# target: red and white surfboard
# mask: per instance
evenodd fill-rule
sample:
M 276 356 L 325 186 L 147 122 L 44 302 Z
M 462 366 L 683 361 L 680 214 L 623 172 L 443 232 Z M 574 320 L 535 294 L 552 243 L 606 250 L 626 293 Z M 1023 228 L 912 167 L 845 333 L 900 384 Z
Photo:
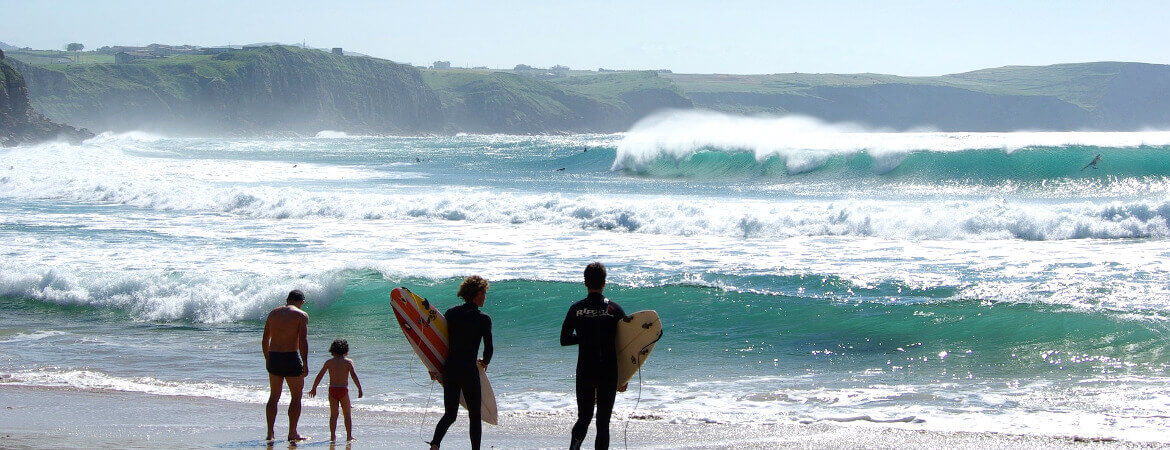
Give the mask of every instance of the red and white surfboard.
M 448 334 L 446 319 L 429 301 L 415 294 L 405 287 L 400 287 L 392 290 L 390 295 L 392 307 L 398 322 L 412 348 L 426 366 L 427 370 L 438 377 L 442 372 L 448 352 Z M 494 425 L 499 421 L 494 393 L 483 369 L 480 367 L 481 397 L 481 420 Z M 467 408 L 466 400 L 461 398 L 461 404 Z

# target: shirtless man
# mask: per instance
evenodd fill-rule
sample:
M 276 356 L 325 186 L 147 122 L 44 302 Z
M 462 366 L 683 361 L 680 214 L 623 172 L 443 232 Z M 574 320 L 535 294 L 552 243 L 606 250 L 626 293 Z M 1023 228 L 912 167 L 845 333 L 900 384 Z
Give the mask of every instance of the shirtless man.
M 274 309 L 268 315 L 262 338 L 262 349 L 269 375 L 271 392 L 266 406 L 267 422 L 267 441 L 274 440 L 274 425 L 283 384 L 287 383 L 291 397 L 288 414 L 289 418 L 289 441 L 293 442 L 308 439 L 297 434 L 297 425 L 301 411 L 301 401 L 305 376 L 307 376 L 307 362 L 308 346 L 307 333 L 308 315 L 300 309 L 306 300 L 301 290 L 293 290 L 288 294 L 286 305 Z

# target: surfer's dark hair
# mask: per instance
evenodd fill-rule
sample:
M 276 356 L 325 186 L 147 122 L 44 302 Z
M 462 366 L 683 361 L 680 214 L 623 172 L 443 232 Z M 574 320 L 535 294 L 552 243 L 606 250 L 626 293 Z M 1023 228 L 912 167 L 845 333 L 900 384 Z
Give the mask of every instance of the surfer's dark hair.
M 478 275 L 474 275 L 466 278 L 461 284 L 457 295 L 465 301 L 470 302 L 474 300 L 481 292 L 486 292 L 489 286 L 488 281 Z
M 330 353 L 336 356 L 340 356 L 348 354 L 349 350 L 349 345 L 346 339 L 335 339 L 332 343 L 329 349 Z
M 300 289 L 290 291 L 287 297 L 286 302 L 288 304 L 305 302 L 305 298 L 304 294 Z
M 588 265 L 587 265 L 584 271 L 584 282 L 587 288 L 593 290 L 600 289 L 604 287 L 607 275 L 606 267 L 601 262 L 594 262 Z

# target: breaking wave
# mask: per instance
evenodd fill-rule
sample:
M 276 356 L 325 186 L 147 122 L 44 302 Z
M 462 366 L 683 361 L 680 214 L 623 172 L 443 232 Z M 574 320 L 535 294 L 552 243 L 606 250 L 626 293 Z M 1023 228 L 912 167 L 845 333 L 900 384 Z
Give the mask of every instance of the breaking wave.
M 1060 178 L 1170 176 L 1170 132 L 1027 132 L 991 133 L 893 132 L 871 131 L 848 125 L 832 125 L 801 117 L 765 118 L 738 117 L 706 112 L 675 112 L 646 118 L 626 133 L 618 144 L 613 169 L 651 177 L 791 176 L 818 173 L 831 173 L 857 177 L 879 176 L 942 180 L 968 179 L 985 180 L 1039 180 Z M 1083 169 L 1097 154 L 1103 155 L 1097 169 Z
M 314 217 L 357 220 L 427 220 L 506 224 L 538 224 L 556 227 L 677 235 L 712 235 L 763 238 L 828 235 L 936 239 L 1009 239 L 1050 240 L 1092 238 L 1109 239 L 1170 237 L 1170 199 L 1097 202 L 1006 201 L 1001 199 L 939 200 L 920 203 L 861 199 L 826 202 L 735 200 L 666 196 L 613 198 L 608 196 L 498 192 L 490 189 L 446 189 L 433 191 L 384 193 L 329 191 L 245 184 L 226 185 L 193 176 L 179 169 L 163 168 L 151 175 L 144 160 L 123 155 L 109 155 L 106 161 L 90 160 L 88 167 L 103 166 L 109 170 L 57 170 L 48 165 L 43 173 L 0 173 L 0 197 L 128 206 L 158 210 L 230 214 L 250 218 L 281 219 Z M 319 170 L 300 168 L 313 176 L 347 177 L 345 169 Z M 271 178 L 298 176 L 282 168 L 272 169 Z M 240 171 L 260 171 L 264 167 L 252 164 Z M 237 177 L 226 170 L 217 177 L 231 180 Z M 366 176 L 366 172 L 356 171 L 349 175 Z M 116 172 L 133 170 L 136 174 Z

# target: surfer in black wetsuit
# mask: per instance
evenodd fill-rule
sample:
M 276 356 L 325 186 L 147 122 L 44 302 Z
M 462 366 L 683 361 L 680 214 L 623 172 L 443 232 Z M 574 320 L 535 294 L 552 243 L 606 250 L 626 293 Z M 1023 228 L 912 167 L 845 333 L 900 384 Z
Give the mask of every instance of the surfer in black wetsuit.
M 446 432 L 456 419 L 459 406 L 459 395 L 463 394 L 467 403 L 470 422 L 469 431 L 472 448 L 479 449 L 481 437 L 481 391 L 479 371 L 476 364 L 486 368 L 491 359 L 493 352 L 490 317 L 478 309 L 484 305 L 489 283 L 478 275 L 465 278 L 457 295 L 464 300 L 464 304 L 448 309 L 445 314 L 448 330 L 448 354 L 442 373 L 445 412 L 436 426 L 433 437 L 429 443 L 432 450 L 438 449 Z M 477 361 L 481 339 L 484 345 L 483 359 Z
M 562 346 L 579 345 L 579 350 L 576 374 L 576 394 L 579 413 L 577 421 L 573 427 L 570 449 L 579 449 L 587 433 L 588 427 L 594 413 L 594 402 L 596 401 L 597 426 L 596 449 L 607 449 L 609 442 L 609 422 L 617 391 L 625 388 L 617 389 L 617 361 L 615 341 L 618 321 L 626 317 L 622 307 L 602 295 L 607 273 L 603 264 L 594 261 L 585 268 L 584 280 L 589 296 L 571 305 L 562 327 L 560 341 Z
M 1101 159 L 1101 155 L 1097 154 L 1095 158 L 1089 163 L 1080 170 L 1083 171 L 1091 167 L 1091 168 L 1096 169 L 1095 170 L 1099 168 L 1097 166 Z

